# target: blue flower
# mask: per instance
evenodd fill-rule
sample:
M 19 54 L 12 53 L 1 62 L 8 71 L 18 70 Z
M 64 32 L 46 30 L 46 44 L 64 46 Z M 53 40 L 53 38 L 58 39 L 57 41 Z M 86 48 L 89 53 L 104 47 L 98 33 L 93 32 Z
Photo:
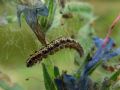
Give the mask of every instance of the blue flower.
M 103 46 L 104 40 L 97 37 L 94 37 L 93 40 L 95 44 L 95 46 L 96 46 L 98 50 L 97 50 L 92 58 L 85 67 L 83 73 L 82 73 L 84 77 L 84 75 L 88 75 L 88 71 L 93 67 L 101 60 L 106 61 L 112 58 L 113 57 L 120 55 L 120 48 L 116 49 L 114 48 L 114 44 L 115 44 L 113 40 L 114 39 L 109 38 L 109 40 L 107 44 L 106 44 L 104 48 Z
M 77 80 L 74 76 L 66 74 L 63 74 L 60 78 L 56 78 L 55 81 L 55 82 L 57 86 L 58 90 L 77 90 L 76 87 L 76 80 Z
M 61 89 L 65 87 L 63 87 L 63 83 L 62 79 L 58 78 L 57 78 L 54 80 L 58 90 L 63 90 Z
M 47 7 L 43 4 L 38 4 L 34 6 L 29 7 L 31 6 L 25 5 L 18 5 L 17 10 L 17 15 L 20 26 L 21 26 L 21 14 L 23 13 L 25 16 L 26 21 L 28 25 L 32 28 L 33 31 L 34 29 L 34 28 L 38 22 L 37 18 L 38 20 L 38 16 L 48 16 L 48 14 L 49 12 Z
M 120 48 L 115 49 L 114 47 L 115 43 L 111 38 L 108 43 L 104 49 L 104 54 L 102 58 L 102 60 L 106 61 L 112 58 L 112 57 L 120 55 Z M 102 39 L 98 39 L 100 38 L 97 37 L 93 38 L 93 39 L 96 47 L 99 48 L 101 47 L 104 40 Z
M 71 75 L 69 75 L 65 74 L 64 76 L 63 74 L 63 80 L 66 86 L 67 90 L 75 90 L 75 86 L 76 78 Z

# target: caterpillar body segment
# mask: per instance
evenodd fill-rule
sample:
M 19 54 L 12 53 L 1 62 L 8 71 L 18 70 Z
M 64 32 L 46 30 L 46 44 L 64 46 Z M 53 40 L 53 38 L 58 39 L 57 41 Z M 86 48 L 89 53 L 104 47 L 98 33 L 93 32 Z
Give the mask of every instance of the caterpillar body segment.
M 27 67 L 31 67 L 32 66 L 38 62 L 41 62 L 43 58 L 47 58 L 49 55 L 53 55 L 54 54 L 58 51 L 65 48 L 75 49 L 79 54 L 81 57 L 83 54 L 83 49 L 79 43 L 73 39 L 71 38 L 61 37 L 63 38 L 59 38 L 55 40 L 54 40 L 51 42 L 46 46 L 42 48 L 34 54 L 29 57 L 27 61 Z

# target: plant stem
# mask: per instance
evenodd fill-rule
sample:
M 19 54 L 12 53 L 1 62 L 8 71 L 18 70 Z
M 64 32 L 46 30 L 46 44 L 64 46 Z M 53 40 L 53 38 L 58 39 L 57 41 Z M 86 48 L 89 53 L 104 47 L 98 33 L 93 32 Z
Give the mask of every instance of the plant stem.
M 108 42 L 111 34 L 112 34 L 113 29 L 120 19 L 120 15 L 118 15 L 118 16 L 113 22 L 109 29 L 105 39 L 103 44 L 102 47 L 104 48 Z
M 38 39 L 42 44 L 42 45 L 46 46 L 47 44 L 45 37 L 45 35 L 42 31 L 39 23 L 36 23 L 34 30 L 36 30 L 34 32 L 36 35 Z

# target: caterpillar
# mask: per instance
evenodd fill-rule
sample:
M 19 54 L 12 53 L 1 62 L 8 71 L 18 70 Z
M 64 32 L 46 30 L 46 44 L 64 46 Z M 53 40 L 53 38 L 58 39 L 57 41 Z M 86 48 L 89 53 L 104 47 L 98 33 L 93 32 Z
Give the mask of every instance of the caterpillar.
M 60 37 L 62 38 L 59 38 L 50 42 L 51 43 L 47 44 L 48 45 L 42 48 L 38 51 L 36 52 L 28 58 L 27 63 L 26 61 L 27 67 L 31 67 L 38 62 L 41 62 L 43 58 L 47 58 L 48 55 L 51 55 L 64 48 L 70 48 L 71 50 L 71 48 L 76 50 L 79 54 L 81 56 L 83 56 L 83 52 L 84 54 L 83 49 L 81 46 L 78 42 L 71 38 L 64 37 Z

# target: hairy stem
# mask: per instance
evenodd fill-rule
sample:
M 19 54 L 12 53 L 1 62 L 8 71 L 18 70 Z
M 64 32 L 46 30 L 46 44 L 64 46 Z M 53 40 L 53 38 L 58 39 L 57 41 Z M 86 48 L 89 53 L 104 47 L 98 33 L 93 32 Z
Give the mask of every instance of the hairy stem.
M 105 39 L 103 45 L 101 46 L 105 47 L 109 40 L 110 36 L 112 33 L 113 29 L 120 19 L 120 15 L 119 14 L 115 20 L 114 20 L 109 29 Z
M 35 25 L 34 32 L 38 39 L 41 43 L 42 45 L 46 46 L 47 44 L 45 37 L 45 35 L 42 31 L 39 23 L 38 23 Z

